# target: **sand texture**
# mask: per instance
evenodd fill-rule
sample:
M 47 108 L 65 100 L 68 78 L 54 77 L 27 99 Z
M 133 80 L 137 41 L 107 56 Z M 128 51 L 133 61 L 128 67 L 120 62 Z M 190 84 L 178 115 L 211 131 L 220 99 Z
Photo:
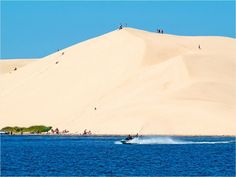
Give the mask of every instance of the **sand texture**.
M 13 72 L 18 70 L 19 68 L 23 67 L 32 62 L 36 60 L 37 59 L 0 59 L 0 75 L 5 74 L 9 74 Z
M 126 134 L 133 133 L 163 135 L 236 135 L 236 42 L 233 38 L 209 36 L 188 37 L 154 33 L 128 28 L 117 30 L 87 41 L 77 44 L 33 62 L 25 62 L 25 60 L 15 60 L 19 69 L 11 73 L 7 62 L 0 61 L 0 127 L 11 126 L 50 125 L 55 128 L 66 129 L 74 133 L 81 133 L 85 128 L 97 134 Z M 201 49 L 197 48 L 200 44 Z

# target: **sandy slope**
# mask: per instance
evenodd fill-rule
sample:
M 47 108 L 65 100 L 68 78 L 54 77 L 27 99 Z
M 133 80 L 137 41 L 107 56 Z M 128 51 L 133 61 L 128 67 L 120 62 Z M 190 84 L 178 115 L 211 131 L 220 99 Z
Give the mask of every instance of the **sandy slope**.
M 32 62 L 36 60 L 37 59 L 0 59 L 0 75 L 5 74 L 10 74 L 15 71 L 14 69 L 16 68 L 17 70 Z
M 126 134 L 131 133 L 152 134 L 199 135 L 236 135 L 236 109 L 235 105 L 236 91 L 235 73 L 236 69 L 235 53 L 236 45 L 235 39 L 220 37 L 187 37 L 153 33 L 128 28 L 121 30 L 117 30 L 99 37 L 80 43 L 36 61 L 10 74 L 0 75 L 0 126 L 17 125 L 26 126 L 38 124 L 51 125 L 60 129 L 67 129 L 73 132 L 81 132 L 86 128 L 97 134 Z M 202 50 L 198 49 L 200 43 Z

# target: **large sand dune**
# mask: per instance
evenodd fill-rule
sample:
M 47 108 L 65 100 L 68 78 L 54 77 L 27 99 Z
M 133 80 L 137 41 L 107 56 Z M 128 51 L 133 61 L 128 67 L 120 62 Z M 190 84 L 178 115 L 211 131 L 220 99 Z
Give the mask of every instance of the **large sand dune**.
M 81 132 L 86 128 L 97 134 L 125 134 L 132 133 L 168 135 L 236 135 L 236 77 L 236 64 L 235 55 L 236 43 L 235 39 L 223 37 L 187 37 L 153 33 L 129 28 L 120 29 L 99 37 L 80 43 L 28 64 L 14 72 L 0 74 L 0 123 L 1 127 L 14 125 L 25 126 L 40 124 L 51 125 L 60 129 L 67 129 L 71 132 Z M 197 49 L 200 43 L 202 49 Z

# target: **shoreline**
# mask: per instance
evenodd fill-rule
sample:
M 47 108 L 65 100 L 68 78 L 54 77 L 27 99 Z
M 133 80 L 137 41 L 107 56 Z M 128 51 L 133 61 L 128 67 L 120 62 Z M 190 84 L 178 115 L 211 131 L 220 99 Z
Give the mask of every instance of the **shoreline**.
M 13 135 L 5 134 L 1 134 L 0 137 L 3 136 L 54 136 L 71 137 L 123 137 L 128 135 L 109 134 L 100 134 L 88 135 L 72 134 L 11 134 Z M 236 138 L 236 135 L 162 135 L 152 134 L 148 134 L 146 135 L 141 135 L 138 137 L 155 137 L 153 136 L 160 137 L 232 137 Z

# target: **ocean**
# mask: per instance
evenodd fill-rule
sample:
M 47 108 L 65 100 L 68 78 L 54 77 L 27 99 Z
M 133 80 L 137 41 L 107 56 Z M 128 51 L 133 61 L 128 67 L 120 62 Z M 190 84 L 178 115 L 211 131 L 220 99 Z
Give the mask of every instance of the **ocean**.
M 149 136 L 141 137 L 132 140 L 132 144 L 121 144 L 119 140 L 125 137 L 116 136 L 106 137 L 90 137 L 68 136 L 15 136 L 1 135 L 1 176 L 235 176 L 235 138 L 231 137 L 165 137 L 157 136 L 153 137 Z

